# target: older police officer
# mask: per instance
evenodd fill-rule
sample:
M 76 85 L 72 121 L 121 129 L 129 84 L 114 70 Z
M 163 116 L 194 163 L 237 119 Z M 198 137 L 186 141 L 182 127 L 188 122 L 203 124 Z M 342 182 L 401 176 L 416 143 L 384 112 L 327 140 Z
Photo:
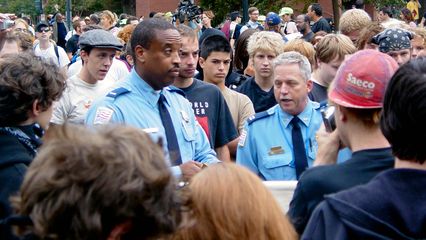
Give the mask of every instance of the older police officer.
M 274 95 L 278 104 L 266 111 L 258 113 L 248 120 L 245 127 L 245 131 L 240 137 L 239 146 L 237 152 L 237 163 L 246 166 L 264 180 L 293 180 L 297 179 L 307 167 L 312 165 L 317 149 L 317 144 L 315 138 L 315 134 L 322 123 L 319 103 L 309 101 L 308 94 L 312 87 L 310 63 L 307 58 L 296 52 L 286 52 L 278 56 L 273 62 L 274 72 Z
M 131 43 L 135 65 L 126 81 L 119 84 L 116 89 L 111 92 L 105 97 L 96 102 L 89 110 L 86 120 L 87 124 L 123 123 L 141 128 L 150 134 L 154 141 L 162 140 L 166 156 L 170 161 L 173 173 L 188 179 L 201 170 L 206 164 L 219 162 L 214 151 L 210 147 L 207 137 L 196 120 L 189 102 L 182 95 L 181 90 L 170 86 L 179 74 L 179 51 L 181 47 L 181 36 L 174 26 L 164 20 L 155 18 L 141 22 L 135 29 L 131 38 Z

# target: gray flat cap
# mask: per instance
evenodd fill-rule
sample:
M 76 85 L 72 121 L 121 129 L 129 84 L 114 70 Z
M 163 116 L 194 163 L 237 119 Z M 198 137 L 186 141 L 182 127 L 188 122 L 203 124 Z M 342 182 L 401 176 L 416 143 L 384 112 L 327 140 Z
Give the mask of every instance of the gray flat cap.
M 80 49 L 82 49 L 89 46 L 91 47 L 98 48 L 111 48 L 119 50 L 121 50 L 123 46 L 117 38 L 111 33 L 102 29 L 93 29 L 82 34 L 79 39 L 79 45 Z

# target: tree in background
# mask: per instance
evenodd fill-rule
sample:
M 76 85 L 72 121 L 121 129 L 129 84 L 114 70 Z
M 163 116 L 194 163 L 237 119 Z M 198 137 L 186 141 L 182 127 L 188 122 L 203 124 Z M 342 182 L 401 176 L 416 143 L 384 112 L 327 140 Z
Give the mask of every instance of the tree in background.
M 118 15 L 123 12 L 134 15 L 135 13 L 135 0 L 72 0 L 72 12 L 73 16 L 79 15 L 80 16 L 87 16 L 95 12 L 101 11 L 107 9 L 116 12 Z M 0 0 L 0 11 L 3 12 L 15 13 L 17 15 L 22 14 L 31 15 L 34 19 L 38 14 L 36 10 L 35 4 L 35 0 Z M 57 5 L 59 6 L 59 11 L 65 14 L 65 7 L 66 1 L 62 0 L 49 0 L 45 6 L 44 4 L 43 14 L 54 14 L 56 11 L 54 6 Z
M 261 14 L 265 15 L 271 11 L 278 12 L 282 7 L 287 6 L 292 7 L 296 11 L 305 13 L 309 5 L 314 2 L 319 2 L 314 0 L 249 0 L 249 6 L 256 6 L 259 10 Z M 200 5 L 203 9 L 207 9 L 211 10 L 216 14 L 215 18 L 212 23 L 213 26 L 216 26 L 223 22 L 227 14 L 233 11 L 238 11 L 242 12 L 242 0 L 201 0 Z M 396 9 L 403 7 L 407 3 L 403 0 L 364 0 L 365 3 L 370 3 L 374 5 L 378 9 L 384 6 L 390 6 Z M 338 0 L 332 0 L 333 8 L 334 21 L 338 24 L 338 20 L 340 16 L 340 11 L 343 11 L 343 4 Z M 352 1 L 350 0 L 342 0 L 343 3 Z M 300 9 L 295 6 L 304 6 Z

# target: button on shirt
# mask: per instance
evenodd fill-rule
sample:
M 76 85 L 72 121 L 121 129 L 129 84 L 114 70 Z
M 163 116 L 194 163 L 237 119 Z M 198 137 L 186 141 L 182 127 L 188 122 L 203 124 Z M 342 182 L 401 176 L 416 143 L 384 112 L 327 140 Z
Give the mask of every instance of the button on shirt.
M 237 163 L 248 168 L 264 180 L 296 180 L 296 175 L 292 139 L 292 127 L 290 123 L 293 116 L 283 111 L 278 104 L 267 110 L 267 116 L 251 122 L 251 124 L 246 123 L 245 128 L 245 132 L 241 134 L 237 152 Z M 304 141 L 308 163 L 311 167 L 316 156 L 318 145 L 314 136 L 322 123 L 322 119 L 319 106 L 319 103 L 309 101 L 303 112 L 298 115 L 300 119 L 299 123 Z
M 171 116 L 179 145 L 183 163 L 192 160 L 208 164 L 220 162 L 216 157 L 215 152 L 211 149 L 206 135 L 196 120 L 189 102 L 180 94 L 167 87 L 160 91 L 156 91 L 148 84 L 132 69 L 131 73 L 127 79 L 117 85 L 117 88 L 124 88 L 128 90 L 126 93 L 115 96 L 111 93 L 95 102 L 89 110 L 87 114 L 86 122 L 88 125 L 112 123 L 124 123 L 141 129 L 150 134 L 151 137 L 155 143 L 161 138 L 163 142 L 163 148 L 166 157 L 169 161 L 169 154 L 167 148 L 167 140 L 164 128 L 159 114 L 158 101 L 161 93 L 164 95 L 167 101 L 165 104 Z M 176 175 L 181 175 L 180 167 L 174 166 L 171 171 Z

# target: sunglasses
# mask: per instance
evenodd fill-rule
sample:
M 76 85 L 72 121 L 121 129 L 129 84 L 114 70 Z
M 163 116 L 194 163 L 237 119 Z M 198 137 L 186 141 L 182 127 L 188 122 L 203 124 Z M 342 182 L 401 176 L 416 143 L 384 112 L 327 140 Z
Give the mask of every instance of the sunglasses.
M 42 32 L 46 33 L 50 31 L 50 29 L 46 28 L 42 29 L 41 29 L 37 32 L 42 33 Z

